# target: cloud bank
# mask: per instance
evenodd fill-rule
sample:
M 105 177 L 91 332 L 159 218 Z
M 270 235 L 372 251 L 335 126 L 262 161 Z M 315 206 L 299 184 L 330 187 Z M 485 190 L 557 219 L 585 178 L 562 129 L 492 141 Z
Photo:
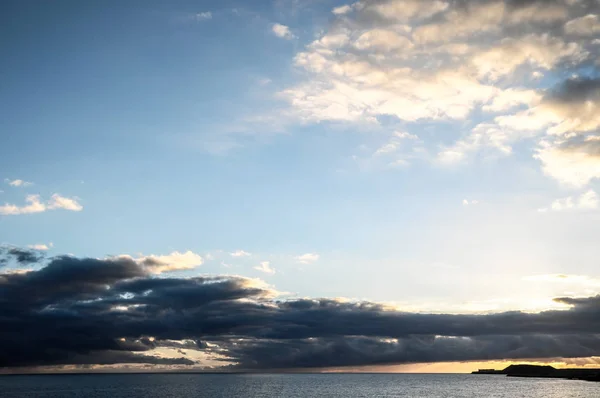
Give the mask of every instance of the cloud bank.
M 324 298 L 278 299 L 278 293 L 260 281 L 238 276 L 201 276 L 186 278 L 154 275 L 144 262 L 125 257 L 99 259 L 62 256 L 44 260 L 34 250 L 12 248 L 12 252 L 2 251 L 2 257 L 12 256 L 30 268 L 28 272 L 5 272 L 0 274 L 0 367 L 16 368 L 71 364 L 76 365 L 133 363 L 187 365 L 200 368 L 205 364 L 191 353 L 197 352 L 222 362 L 222 370 L 255 370 L 335 367 L 424 362 L 600 356 L 600 296 L 584 298 L 560 297 L 556 301 L 572 307 L 567 310 L 536 313 L 511 312 L 483 315 L 409 313 L 380 303 L 343 301 Z M 169 357 L 157 353 L 176 344 L 186 348 Z

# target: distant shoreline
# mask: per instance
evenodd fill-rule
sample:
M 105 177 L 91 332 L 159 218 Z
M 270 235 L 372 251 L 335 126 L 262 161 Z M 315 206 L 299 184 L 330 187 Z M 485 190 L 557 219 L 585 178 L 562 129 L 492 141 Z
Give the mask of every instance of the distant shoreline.
M 600 368 L 592 369 L 580 368 L 558 369 L 551 366 L 527 365 L 511 365 L 502 370 L 490 369 L 481 369 L 472 372 L 472 374 L 489 375 L 505 375 L 509 377 L 546 378 L 552 378 L 578 380 L 591 381 L 600 382 Z

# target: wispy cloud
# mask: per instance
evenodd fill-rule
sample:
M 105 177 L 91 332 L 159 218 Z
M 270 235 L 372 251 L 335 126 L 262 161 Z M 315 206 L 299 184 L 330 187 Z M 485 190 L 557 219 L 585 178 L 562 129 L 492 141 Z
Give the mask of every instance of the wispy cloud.
M 212 13 L 209 11 L 205 12 L 201 12 L 196 14 L 195 15 L 196 20 L 200 21 L 212 19 L 213 16 Z
M 273 274 L 276 272 L 275 269 L 272 268 L 269 261 L 264 261 L 260 263 L 261 264 L 252 268 L 261 272 L 269 274 Z
M 463 206 L 470 206 L 479 204 L 479 201 L 477 200 L 462 199 L 464 200 L 462 202 Z
M 48 204 L 48 209 L 63 209 L 73 211 L 81 211 L 84 207 L 74 198 L 70 198 L 64 197 L 58 194 L 53 194 Z
M 13 204 L 6 203 L 0 206 L 0 215 L 17 215 L 39 213 L 49 210 L 63 209 L 76 212 L 80 211 L 84 208 L 77 200 L 77 198 L 70 198 L 64 197 L 58 194 L 53 194 L 48 202 L 42 202 L 40 195 L 28 195 L 25 199 L 26 204 L 21 206 Z
M 38 244 L 28 245 L 28 248 L 35 250 L 44 251 L 46 251 L 53 247 L 53 243 L 51 242 L 48 244 Z
M 313 263 L 319 260 L 320 256 L 319 254 L 313 253 L 306 253 L 295 257 L 295 260 L 299 263 L 304 264 L 308 264 Z
M 238 250 L 231 253 L 229 254 L 233 257 L 246 257 L 251 256 L 251 253 L 247 252 L 243 250 Z
M 166 255 L 153 255 L 134 257 L 127 255 L 121 255 L 116 258 L 125 258 L 131 260 L 144 267 L 149 272 L 153 274 L 160 274 L 168 272 L 193 269 L 200 266 L 204 263 L 204 259 L 199 255 L 191 251 L 181 252 L 176 251 Z
M 288 26 L 277 23 L 276 23 L 272 25 L 272 31 L 277 37 L 288 40 L 295 38 L 295 37 Z
M 5 179 L 5 182 L 9 185 L 15 187 L 25 187 L 33 185 L 33 183 L 19 179 L 9 180 L 11 179 Z
M 336 15 L 342 15 L 350 13 L 353 9 L 353 6 L 351 5 L 341 5 L 343 6 L 335 7 L 332 11 L 332 13 Z
M 539 212 L 556 211 L 590 210 L 598 209 L 599 205 L 599 199 L 597 194 L 594 190 L 589 190 L 578 196 L 571 196 L 554 200 L 550 206 L 538 209 Z

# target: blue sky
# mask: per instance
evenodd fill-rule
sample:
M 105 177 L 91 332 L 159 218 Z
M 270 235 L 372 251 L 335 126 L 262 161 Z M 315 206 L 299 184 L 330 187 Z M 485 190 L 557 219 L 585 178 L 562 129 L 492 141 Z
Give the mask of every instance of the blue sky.
M 592 10 L 580 2 L 555 3 L 555 8 L 506 10 L 500 30 L 494 18 L 499 9 L 477 9 L 468 17 L 436 1 L 427 10 L 416 2 L 345 2 L 280 0 L 248 2 L 175 1 L 171 2 L 6 2 L 1 7 L 2 64 L 0 172 L 1 186 L 0 243 L 22 247 L 44 243 L 50 256 L 67 253 L 83 257 L 166 255 L 191 251 L 201 258 L 198 268 L 177 270 L 183 275 L 231 273 L 260 278 L 292 295 L 365 299 L 397 303 L 409 309 L 450 311 L 537 310 L 553 306 L 552 297 L 565 293 L 590 294 L 597 285 L 598 185 L 600 162 L 595 151 L 576 145 L 596 142 L 599 120 L 589 108 L 600 106 L 598 92 L 560 96 L 583 81 L 597 81 L 598 25 Z M 39 195 L 40 211 L 22 211 L 27 195 Z M 447 22 L 427 22 L 433 12 L 446 13 Z M 551 278 L 558 273 L 573 276 L 566 285 Z M 231 256 L 240 249 L 252 255 Z

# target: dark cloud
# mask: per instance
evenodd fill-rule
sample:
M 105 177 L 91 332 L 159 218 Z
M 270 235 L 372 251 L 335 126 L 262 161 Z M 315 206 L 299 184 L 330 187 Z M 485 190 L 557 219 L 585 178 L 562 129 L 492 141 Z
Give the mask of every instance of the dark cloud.
M 573 306 L 576 306 L 579 311 L 583 311 L 587 309 L 587 310 L 596 311 L 600 312 L 600 295 L 593 297 L 581 298 L 577 298 L 565 297 L 555 298 L 554 301 L 556 302 Z
M 596 102 L 600 101 L 600 78 L 586 77 L 580 77 L 568 79 L 559 85 L 547 95 L 545 99 L 546 101 L 562 103 L 580 103 L 588 101 Z
M 27 265 L 39 262 L 45 257 L 40 251 L 20 248 L 8 246 L 0 246 L 0 266 L 8 264 L 12 260 L 18 265 Z
M 334 367 L 376 365 L 424 362 L 485 360 L 504 358 L 514 359 L 560 357 L 584 357 L 596 355 L 600 347 L 600 339 L 594 335 L 560 335 L 556 336 L 535 334 L 537 335 L 511 335 L 468 337 L 430 336 L 413 336 L 397 339 L 388 339 L 360 336 L 303 339 L 299 340 L 251 340 L 226 346 L 227 353 L 237 358 L 248 368 L 270 369 Z
M 162 348 L 222 355 L 237 369 L 269 369 L 331 367 L 438 361 L 571 357 L 600 355 L 600 297 L 582 299 L 560 298 L 556 301 L 574 306 L 568 311 L 548 311 L 536 314 L 513 312 L 484 315 L 421 314 L 395 311 L 377 303 L 361 302 L 343 302 L 327 299 L 272 300 L 273 292 L 249 279 L 232 276 L 181 278 L 162 278 L 150 275 L 139 265 L 127 258 L 97 259 L 59 257 L 51 260 L 45 267 L 23 274 L 0 274 L 0 367 L 136 363 L 161 364 L 194 364 L 187 358 L 158 358 L 153 351 Z

